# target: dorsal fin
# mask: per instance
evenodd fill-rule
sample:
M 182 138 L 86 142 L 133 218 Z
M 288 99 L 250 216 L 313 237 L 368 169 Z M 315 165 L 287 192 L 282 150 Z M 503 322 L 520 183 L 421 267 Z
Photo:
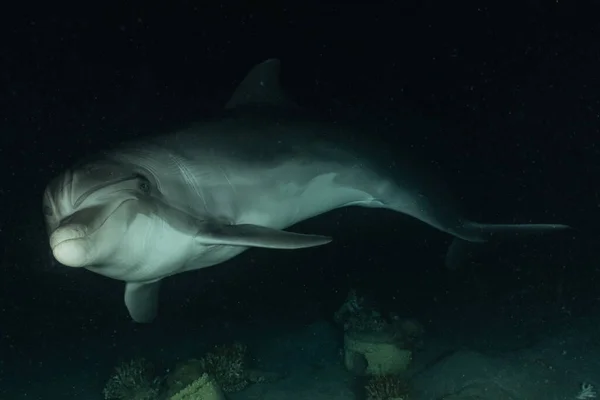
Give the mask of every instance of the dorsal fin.
M 253 105 L 264 105 L 289 108 L 299 108 L 283 91 L 280 86 L 280 60 L 272 58 L 265 61 L 253 67 L 236 89 L 232 96 L 225 106 L 226 109 L 231 109 L 242 106 Z

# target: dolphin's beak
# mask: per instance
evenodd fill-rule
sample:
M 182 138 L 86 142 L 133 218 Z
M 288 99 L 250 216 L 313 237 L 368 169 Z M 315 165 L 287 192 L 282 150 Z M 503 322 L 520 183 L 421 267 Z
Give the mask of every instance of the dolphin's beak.
M 102 257 L 111 254 L 119 244 L 129 225 L 136 211 L 134 206 L 135 200 L 130 199 L 122 202 L 86 208 L 76 212 L 64 220 L 50 235 L 50 245 L 55 259 L 63 265 L 73 267 L 84 267 L 94 265 L 102 261 Z
M 87 265 L 89 255 L 91 250 L 89 240 L 86 233 L 86 226 L 79 224 L 68 224 L 57 229 L 50 235 L 50 245 L 54 256 L 57 261 L 66 266 L 75 267 L 81 267 Z

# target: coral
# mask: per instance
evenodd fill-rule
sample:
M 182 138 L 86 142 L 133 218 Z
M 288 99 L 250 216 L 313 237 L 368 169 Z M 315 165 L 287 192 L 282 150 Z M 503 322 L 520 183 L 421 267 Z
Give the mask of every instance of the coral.
M 166 379 L 167 393 L 174 394 L 180 391 L 204 375 L 204 367 L 202 362 L 197 359 L 191 359 L 186 361 L 178 363 L 172 371 L 167 375 Z
M 166 377 L 167 394 L 172 395 L 180 391 L 200 378 L 205 374 L 207 374 L 214 378 L 221 388 L 226 392 L 235 392 L 243 389 L 254 379 L 259 379 L 259 377 L 247 370 L 246 359 L 247 347 L 239 342 L 232 344 L 215 346 L 213 350 L 204 355 L 201 359 L 191 359 L 177 364 L 175 368 Z
M 359 313 L 363 309 L 365 301 L 363 297 L 358 297 L 354 289 L 350 289 L 345 301 L 341 306 L 339 310 L 334 314 L 334 321 L 339 324 L 344 324 L 345 320 L 346 320 L 348 315 Z
M 224 392 L 235 392 L 244 389 L 249 383 L 246 376 L 246 359 L 247 347 L 240 343 L 235 343 L 231 345 L 220 345 L 215 347 L 214 350 L 208 353 L 199 360 L 202 370 L 215 378 L 216 382 L 220 385 Z
M 388 323 L 378 311 L 366 309 L 349 316 L 344 323 L 344 331 L 369 332 L 382 332 L 389 328 Z
M 112 376 L 110 377 L 103 390 L 104 399 L 127 400 L 153 400 L 158 398 L 159 389 L 158 380 L 154 379 L 152 365 L 143 358 L 138 358 L 120 364 L 116 367 Z
M 424 347 L 423 338 L 425 329 L 417 320 L 402 318 L 394 313 L 390 313 L 391 326 L 391 330 L 399 346 L 408 349 L 418 349 Z
M 338 325 L 342 326 L 345 332 L 364 333 L 380 333 L 390 335 L 399 347 L 412 350 L 423 347 L 423 337 L 424 329 L 422 325 L 413 319 L 400 318 L 396 313 L 389 313 L 386 318 L 373 304 L 369 304 L 365 298 L 357 295 L 356 291 L 352 289 L 349 292 L 345 301 L 339 309 L 334 315 L 334 320 Z
M 591 399 L 596 398 L 596 393 L 592 384 L 587 383 L 583 383 L 582 382 L 580 391 L 576 398 L 578 400 Z
M 169 397 L 169 400 L 224 400 L 225 396 L 220 388 L 216 383 L 209 375 L 205 373 L 199 378 L 171 397 Z
M 399 346 L 394 336 L 386 332 L 366 333 L 353 331 L 344 333 L 344 362 L 347 369 L 357 375 L 378 375 L 397 374 L 406 371 L 412 360 L 412 351 Z
M 380 332 L 386 330 L 389 324 L 381 314 L 372 306 L 368 304 L 364 297 L 359 297 L 353 288 L 349 292 L 345 301 L 334 315 L 334 321 L 339 325 L 343 326 L 344 331 L 369 332 Z
M 397 375 L 382 375 L 370 378 L 365 388 L 367 396 L 367 400 L 405 400 L 409 399 L 409 387 L 405 379 Z

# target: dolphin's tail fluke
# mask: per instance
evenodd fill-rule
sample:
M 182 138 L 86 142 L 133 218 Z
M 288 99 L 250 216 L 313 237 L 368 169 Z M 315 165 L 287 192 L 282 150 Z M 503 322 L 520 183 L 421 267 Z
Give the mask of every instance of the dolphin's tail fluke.
M 538 235 L 563 231 L 572 229 L 570 226 L 562 224 L 487 224 L 470 221 L 467 221 L 462 224 L 461 229 L 453 233 L 455 237 L 448 249 L 445 260 L 446 267 L 450 269 L 458 269 L 475 256 L 485 250 L 488 246 L 480 246 L 479 243 L 487 243 L 494 239 L 513 239 L 531 235 Z

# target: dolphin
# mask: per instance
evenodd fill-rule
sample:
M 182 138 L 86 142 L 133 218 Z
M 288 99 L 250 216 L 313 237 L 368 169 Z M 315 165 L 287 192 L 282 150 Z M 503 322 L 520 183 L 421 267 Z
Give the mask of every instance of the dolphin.
M 392 174 L 393 165 L 378 166 L 358 149 L 332 139 L 340 130 L 338 125 L 293 118 L 297 106 L 282 91 L 279 84 L 280 62 L 276 59 L 270 59 L 254 67 L 240 84 L 227 104 L 223 115 L 174 133 L 124 144 L 67 170 L 48 184 L 43 197 L 43 211 L 53 257 L 64 266 L 85 269 L 126 283 L 124 301 L 131 318 L 137 322 L 151 322 L 157 314 L 160 281 L 166 277 L 223 263 L 250 248 L 298 249 L 324 245 L 333 240 L 328 236 L 296 233 L 284 230 L 299 222 L 341 207 L 358 206 L 387 209 L 409 215 L 455 237 L 460 241 L 485 242 L 498 233 L 540 232 L 568 229 L 564 224 L 484 224 L 469 220 L 452 209 L 442 207 L 437 195 L 428 197 L 419 187 L 412 170 Z

